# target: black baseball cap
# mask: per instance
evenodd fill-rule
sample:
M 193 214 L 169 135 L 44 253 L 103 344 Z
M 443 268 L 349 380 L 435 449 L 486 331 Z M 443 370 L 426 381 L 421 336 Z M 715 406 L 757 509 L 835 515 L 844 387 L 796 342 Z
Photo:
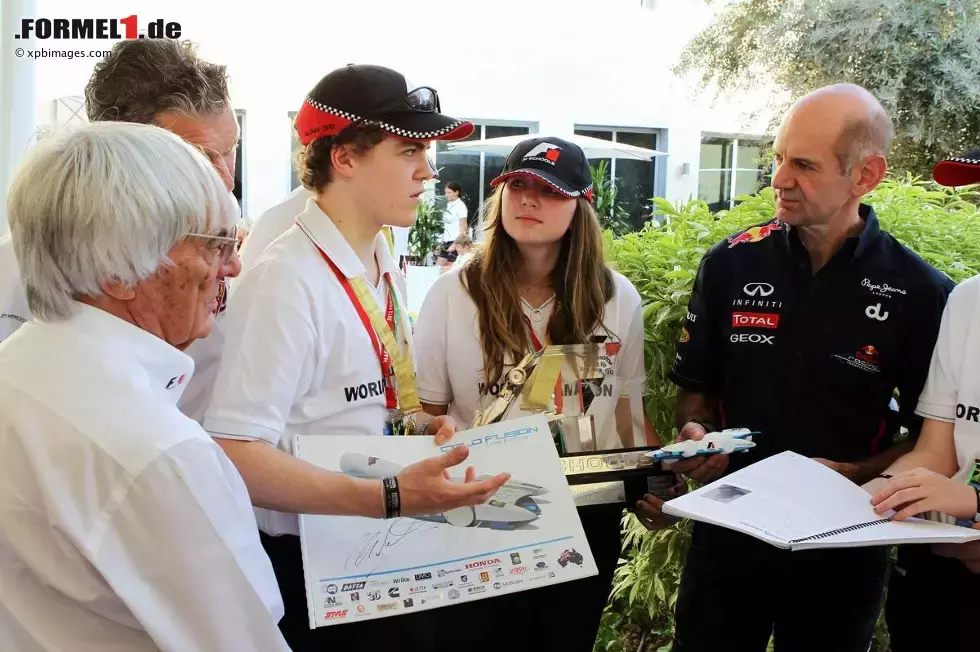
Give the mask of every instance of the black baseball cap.
M 456 140 L 465 138 L 473 132 L 475 126 L 470 122 L 443 115 L 436 89 L 412 86 L 401 73 L 382 66 L 349 64 L 331 72 L 321 79 L 305 99 L 296 117 L 296 127 L 301 144 L 306 145 L 320 138 L 334 136 L 352 125 L 371 124 L 392 135 L 403 138 L 421 140 Z
M 980 183 L 980 149 L 971 151 L 961 156 L 948 158 L 936 164 L 933 169 L 933 178 L 938 184 L 946 186 L 960 186 Z
M 569 197 L 577 197 L 582 196 L 591 201 L 593 197 L 593 185 L 590 167 L 583 151 L 579 146 L 557 137 L 540 137 L 521 141 L 508 156 L 501 174 L 490 183 L 493 188 L 515 175 L 529 175 L 541 179 L 559 192 Z

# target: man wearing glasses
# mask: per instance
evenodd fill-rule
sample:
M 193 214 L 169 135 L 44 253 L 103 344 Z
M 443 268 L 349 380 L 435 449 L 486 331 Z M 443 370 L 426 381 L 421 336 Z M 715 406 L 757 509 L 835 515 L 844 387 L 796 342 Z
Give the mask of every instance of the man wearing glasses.
M 299 177 L 311 195 L 289 229 L 263 251 L 235 282 L 224 325 L 225 343 L 214 389 L 203 423 L 241 472 L 255 505 L 262 541 L 272 561 L 287 610 L 280 626 L 293 651 L 329 649 L 435 649 L 436 628 L 423 626 L 417 615 L 310 630 L 297 514 L 345 514 L 392 517 L 377 493 L 361 491 L 352 478 L 325 471 L 292 456 L 293 435 L 449 433 L 455 426 L 446 416 L 432 419 L 420 414 L 403 280 L 381 231 L 386 226 L 407 227 L 413 225 L 425 182 L 434 176 L 425 153 L 431 141 L 463 139 L 473 131 L 473 124 L 442 115 L 434 89 L 412 87 L 399 72 L 378 66 L 350 65 L 327 74 L 306 97 L 295 123 L 303 147 Z M 451 453 L 410 466 L 398 479 L 402 514 L 440 505 L 447 507 L 482 502 L 506 480 L 506 474 L 486 481 L 457 484 L 443 478 L 441 470 L 464 459 Z
M 171 131 L 201 151 L 212 164 L 229 193 L 234 189 L 236 174 L 236 154 L 239 143 L 239 128 L 229 96 L 226 67 L 199 59 L 194 43 L 167 39 L 133 39 L 117 42 L 110 54 L 96 64 L 85 90 L 87 116 L 90 122 L 114 121 L 157 125 Z M 10 236 L 0 237 L 0 342 L 32 318 L 22 286 Z M 186 352 L 195 360 L 197 373 L 182 395 L 179 406 L 184 413 L 199 421 L 213 381 L 208 375 L 216 366 L 220 349 L 215 336 L 192 343 Z M 227 297 L 225 276 L 235 276 L 224 268 L 214 303 L 216 319 L 221 320 Z M 226 262 L 239 266 L 238 257 L 231 257 L 226 246 Z M 244 232 L 234 234 L 240 240 Z

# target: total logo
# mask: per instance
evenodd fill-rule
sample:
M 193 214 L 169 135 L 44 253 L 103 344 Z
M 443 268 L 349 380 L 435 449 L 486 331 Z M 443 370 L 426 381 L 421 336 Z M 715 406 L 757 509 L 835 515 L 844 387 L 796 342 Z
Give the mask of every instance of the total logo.
M 883 322 L 888 319 L 889 313 L 888 311 L 882 311 L 882 307 L 881 303 L 876 303 L 878 304 L 866 306 L 865 314 L 868 318 Z
M 772 313 L 738 312 L 732 312 L 732 328 L 757 328 L 776 329 L 778 326 L 780 315 Z
M 732 333 L 729 340 L 733 343 L 745 343 L 758 344 L 773 345 L 775 336 L 770 335 L 740 333 L 738 334 Z
M 482 568 L 501 564 L 501 560 L 498 558 L 493 558 L 489 559 L 486 559 L 466 564 L 466 569 L 468 570 L 478 568 Z

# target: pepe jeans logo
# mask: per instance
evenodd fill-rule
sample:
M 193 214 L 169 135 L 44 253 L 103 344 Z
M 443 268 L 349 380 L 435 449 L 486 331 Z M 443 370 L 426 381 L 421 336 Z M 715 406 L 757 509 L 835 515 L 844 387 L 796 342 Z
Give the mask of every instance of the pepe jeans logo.
M 861 287 L 867 288 L 874 294 L 882 297 L 889 298 L 896 294 L 907 295 L 905 290 L 891 286 L 886 283 L 875 284 L 868 278 L 864 278 L 861 283 Z

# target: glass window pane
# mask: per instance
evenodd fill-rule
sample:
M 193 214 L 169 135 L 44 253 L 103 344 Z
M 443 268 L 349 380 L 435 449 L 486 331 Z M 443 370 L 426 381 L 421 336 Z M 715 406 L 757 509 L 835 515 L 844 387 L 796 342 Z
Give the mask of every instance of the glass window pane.
M 713 138 L 702 138 L 699 169 L 730 169 L 732 164 L 732 141 L 728 139 Z
M 438 176 L 438 182 L 436 188 L 436 205 L 440 208 L 445 208 L 447 201 L 444 194 L 446 186 L 449 182 L 457 182 L 462 186 L 463 192 L 462 199 L 467 208 L 470 225 L 476 224 L 479 203 L 480 181 L 480 152 L 457 152 L 447 151 L 438 153 L 436 164 Z M 444 145 L 440 141 L 438 145 Z
M 699 172 L 699 198 L 707 202 L 712 211 L 715 211 L 729 208 L 730 196 L 731 173 L 726 171 Z
M 737 161 L 737 167 L 740 169 L 758 169 L 766 167 L 766 161 L 761 159 L 763 148 L 762 143 L 758 141 L 740 140 L 738 144 Z
M 486 125 L 486 138 L 493 138 L 518 135 L 528 134 L 530 130 L 528 127 L 516 126 L 500 126 Z
M 573 134 L 582 135 L 589 137 L 612 141 L 613 139 L 613 134 L 611 130 L 597 130 L 575 129 Z
M 616 141 L 625 144 L 652 149 L 656 149 L 657 143 L 657 134 L 653 133 L 648 133 L 624 131 L 616 131 Z
M 750 171 L 740 170 L 736 172 L 735 182 L 735 193 L 736 197 L 740 195 L 749 195 L 754 194 L 766 185 L 761 171 Z
M 645 223 L 649 221 L 652 214 L 652 206 L 654 166 L 653 162 L 628 159 L 617 158 L 616 167 L 617 203 L 621 204 L 630 215 L 630 220 L 633 230 L 640 230 Z

